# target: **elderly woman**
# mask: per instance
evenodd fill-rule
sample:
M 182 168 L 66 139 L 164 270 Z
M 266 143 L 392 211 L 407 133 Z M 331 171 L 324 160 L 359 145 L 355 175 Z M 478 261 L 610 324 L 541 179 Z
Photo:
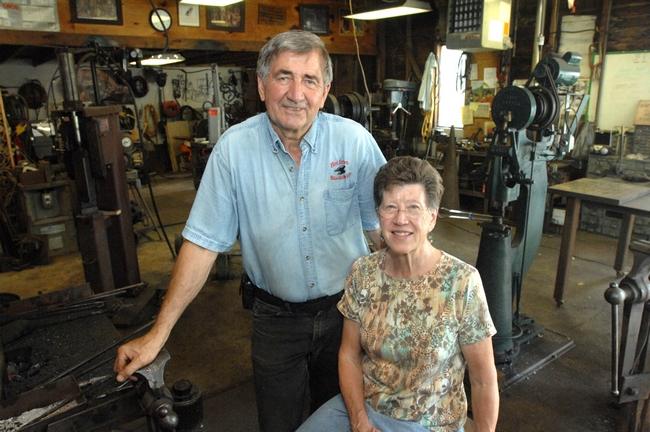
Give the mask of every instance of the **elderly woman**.
M 374 181 L 374 196 L 386 248 L 356 260 L 346 281 L 345 294 L 337 306 L 345 318 L 339 357 L 340 386 L 342 393 L 329 401 L 318 410 L 299 428 L 299 432 L 326 431 L 377 432 L 412 431 L 463 432 L 467 414 L 467 402 L 463 382 L 466 365 L 469 373 L 474 426 L 474 432 L 495 431 L 498 414 L 499 396 L 491 340 L 496 331 L 490 317 L 480 277 L 476 269 L 432 245 L 428 237 L 435 225 L 443 189 L 441 177 L 429 163 L 413 157 L 396 157 L 379 170 Z

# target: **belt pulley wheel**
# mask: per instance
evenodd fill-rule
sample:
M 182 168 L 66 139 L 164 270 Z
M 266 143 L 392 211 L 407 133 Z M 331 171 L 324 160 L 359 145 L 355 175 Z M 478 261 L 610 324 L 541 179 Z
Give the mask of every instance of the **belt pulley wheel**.
M 351 92 L 340 96 L 339 101 L 341 109 L 341 115 L 360 123 L 364 123 L 368 114 L 368 109 L 365 98 L 357 92 Z
M 32 80 L 20 86 L 18 90 L 18 94 L 23 97 L 27 105 L 31 109 L 40 109 L 47 101 L 47 92 L 38 80 Z
M 498 92 L 493 101 L 492 106 L 492 117 L 497 125 L 501 125 L 507 121 L 509 127 L 520 130 L 525 129 L 538 130 L 546 128 L 553 124 L 557 116 L 559 103 L 557 99 L 551 91 L 545 87 L 541 86 L 529 87 L 523 87 L 509 86 Z
M 338 100 L 335 95 L 329 94 L 328 95 L 324 104 L 323 111 L 329 113 L 337 115 L 341 115 L 341 108 Z
M 545 87 L 541 86 L 529 88 L 533 95 L 536 101 L 537 109 L 533 123 L 530 125 L 530 129 L 537 130 L 543 129 L 548 127 L 554 123 L 558 114 L 558 108 L 559 102 L 552 92 Z
M 491 109 L 493 118 L 495 122 L 499 127 L 507 121 L 509 127 L 517 129 L 526 129 L 533 121 L 537 111 L 537 107 L 533 94 L 528 88 L 512 86 L 508 86 L 497 93 L 493 101 Z

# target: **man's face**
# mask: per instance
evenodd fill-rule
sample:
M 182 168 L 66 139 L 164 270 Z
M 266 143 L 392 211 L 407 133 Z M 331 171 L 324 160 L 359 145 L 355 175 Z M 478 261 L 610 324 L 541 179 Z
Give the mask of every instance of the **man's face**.
M 280 53 L 272 60 L 268 76 L 264 79 L 258 78 L 258 89 L 261 100 L 265 102 L 267 113 L 275 130 L 282 139 L 286 138 L 294 140 L 300 140 L 309 129 L 320 109 L 324 105 L 330 86 L 324 84 L 322 60 L 318 51 L 312 51 L 308 53 L 297 53 L 285 51 Z

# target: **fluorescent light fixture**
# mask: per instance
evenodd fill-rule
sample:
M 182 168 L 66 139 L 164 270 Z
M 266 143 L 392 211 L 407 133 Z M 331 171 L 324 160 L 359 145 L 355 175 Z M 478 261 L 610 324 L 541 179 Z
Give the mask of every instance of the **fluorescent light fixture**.
M 384 0 L 376 2 L 376 5 L 367 10 L 356 12 L 354 14 L 345 16 L 344 18 L 362 20 L 374 20 L 421 13 L 430 12 L 431 8 L 428 2 L 417 0 L 411 0 L 389 1 Z
M 218 6 L 222 7 L 241 2 L 244 0 L 180 0 L 179 4 L 192 5 Z
M 146 66 L 159 66 L 172 64 L 182 62 L 186 60 L 181 54 L 177 53 L 160 53 L 151 56 L 151 57 L 141 60 L 141 65 Z M 134 62 L 129 63 L 132 65 L 137 64 Z

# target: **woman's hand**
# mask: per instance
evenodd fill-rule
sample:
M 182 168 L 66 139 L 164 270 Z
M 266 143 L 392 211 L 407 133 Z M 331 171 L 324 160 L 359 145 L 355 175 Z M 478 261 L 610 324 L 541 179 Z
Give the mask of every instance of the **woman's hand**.
M 355 424 L 352 425 L 352 432 L 381 432 L 380 430 L 373 426 L 368 417 L 364 416 L 363 418 L 358 420 Z

